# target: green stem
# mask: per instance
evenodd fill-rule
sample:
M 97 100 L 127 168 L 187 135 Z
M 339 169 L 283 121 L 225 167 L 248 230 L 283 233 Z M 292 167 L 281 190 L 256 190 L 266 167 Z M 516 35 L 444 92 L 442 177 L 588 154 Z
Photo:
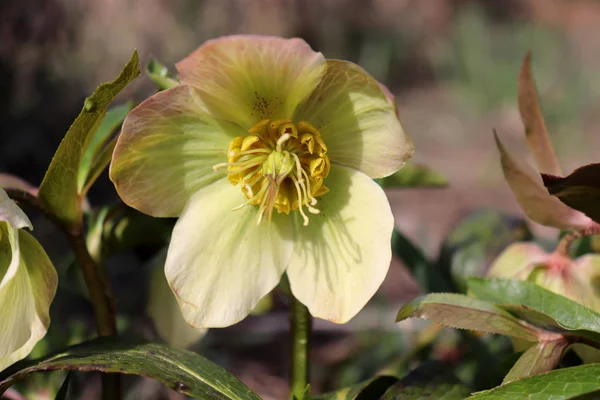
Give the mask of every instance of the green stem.
M 563 256 L 568 257 L 571 244 L 576 240 L 582 237 L 600 234 L 600 225 L 596 225 L 592 227 L 582 230 L 571 232 L 562 237 L 556 247 L 555 252 Z
M 99 267 L 89 253 L 85 240 L 83 229 L 72 229 L 61 221 L 40 202 L 36 196 L 25 191 L 14 189 L 6 189 L 7 194 L 15 201 L 27 204 L 40 211 L 61 230 L 65 233 L 82 271 L 94 310 L 97 332 L 99 336 L 110 336 L 117 335 L 116 316 L 114 306 L 107 292 L 107 288 L 100 274 Z M 103 379 L 103 399 L 117 400 L 121 398 L 121 382 L 119 374 L 104 374 Z
M 290 390 L 291 398 L 302 399 L 305 393 L 307 386 L 310 382 L 309 377 L 310 362 L 309 361 L 310 337 L 312 326 L 312 317 L 308 309 L 292 295 L 290 295 L 290 302 L 291 314 L 290 318 L 291 326 L 291 355 L 290 378 Z

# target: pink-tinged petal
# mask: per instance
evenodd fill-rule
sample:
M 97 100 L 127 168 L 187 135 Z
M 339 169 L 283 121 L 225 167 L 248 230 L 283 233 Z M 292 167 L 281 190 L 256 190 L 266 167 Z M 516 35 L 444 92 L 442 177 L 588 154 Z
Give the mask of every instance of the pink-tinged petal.
M 365 72 L 361 67 L 347 61 L 328 60 L 326 73 L 319 85 L 307 100 L 298 109 L 294 117 L 297 121 L 305 120 L 320 130 L 328 150 L 328 155 L 332 163 L 342 165 L 360 170 L 372 178 L 385 177 L 397 171 L 412 155 L 414 151 L 412 140 L 404 131 L 399 121 L 395 104 L 391 93 Z
M 255 308 L 259 301 L 277 285 L 289 261 L 292 252 L 291 223 L 287 215 L 275 214 L 271 223 L 256 224 L 258 206 L 247 206 L 237 210 L 232 209 L 245 203 L 246 199 L 239 187 L 233 186 L 224 178 L 201 190 L 191 198 L 173 231 L 165 267 L 167 280 L 177 298 L 184 317 L 189 324 L 195 327 L 222 327 L 234 324 L 244 318 Z
M 296 38 L 292 39 L 264 36 L 241 35 L 230 36 L 208 41 L 189 56 L 177 64 L 182 83 L 191 85 L 198 89 L 207 110 L 216 117 L 235 122 L 247 130 L 262 119 L 273 119 L 290 118 L 299 104 L 314 90 L 325 72 L 325 61 L 321 53 L 314 52 L 303 40 Z
M 341 166 L 332 165 L 330 174 L 326 181 L 330 191 L 321 197 L 317 205 L 321 214 L 311 215 L 309 225 L 304 227 L 301 218 L 296 217 L 294 252 L 287 271 L 292 292 L 297 299 L 307 306 L 313 316 L 337 323 L 345 323 L 360 311 L 377 290 L 383 281 L 389 268 L 391 259 L 390 241 L 394 225 L 394 221 L 388 201 L 384 192 L 375 182 L 362 172 Z
M 201 108 L 194 89 L 184 84 L 161 92 L 153 96 L 131 111 L 124 122 L 113 156 L 110 168 L 110 177 L 123 201 L 132 207 L 156 217 L 178 217 L 191 196 L 201 188 L 223 177 L 223 173 L 213 171 L 213 166 L 227 161 L 227 151 L 232 137 L 247 134 L 237 126 L 228 122 L 215 119 Z
M 555 227 L 561 229 L 584 229 L 593 226 L 594 222 L 584 214 L 567 206 L 555 197 L 550 195 L 544 186 L 539 175 L 532 172 L 528 166 L 510 155 L 499 139 L 498 135 L 494 133 L 496 143 L 500 153 L 503 172 L 506 180 L 514 193 L 519 204 L 527 216 L 537 223 L 547 226 Z
M 536 266 L 545 265 L 552 255 L 547 253 L 539 246 L 532 242 L 518 242 L 510 245 L 494 260 L 486 276 L 525 280 Z

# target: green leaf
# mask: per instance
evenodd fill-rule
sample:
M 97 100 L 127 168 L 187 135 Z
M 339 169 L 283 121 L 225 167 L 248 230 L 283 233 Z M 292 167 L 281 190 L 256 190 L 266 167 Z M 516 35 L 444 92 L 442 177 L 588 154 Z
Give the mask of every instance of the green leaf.
M 122 338 L 102 338 L 71 347 L 65 351 L 41 359 L 17 363 L 0 374 L 0 394 L 17 381 L 35 372 L 53 370 L 68 370 L 97 371 L 108 373 L 132 374 L 156 379 L 177 392 L 202 399 L 212 399 L 259 400 L 260 398 L 236 378 L 228 373 L 225 369 L 190 351 L 173 349 L 161 344 L 147 343 L 128 343 Z
M 512 400 L 520 398 L 534 400 L 546 400 L 550 399 L 555 400 L 569 399 L 590 393 L 600 390 L 600 364 L 589 364 L 575 367 L 556 370 L 540 375 L 518 380 L 502 385 L 490 390 L 479 392 L 468 398 L 470 400 Z
M 398 313 L 396 322 L 413 317 L 417 317 L 436 322 L 449 327 L 479 331 L 483 332 L 501 334 L 533 342 L 537 342 L 536 332 L 519 321 L 509 313 L 489 302 L 476 299 L 460 294 L 433 293 L 418 298 L 404 305 Z
M 71 373 L 69 372 L 66 376 L 55 398 L 55 400 L 66 400 L 68 395 L 70 378 L 71 378 Z
M 561 201 L 568 206 L 582 212 L 595 221 L 600 223 L 600 163 L 596 163 L 580 167 L 565 177 L 561 177 L 552 175 L 542 174 L 543 181 L 550 194 L 557 197 Z
M 175 86 L 179 84 L 177 80 L 170 78 L 169 75 L 168 68 L 163 64 L 154 58 L 151 58 L 147 64 L 146 63 L 145 71 L 148 76 L 159 88 L 159 90 L 164 90 Z
M 115 130 L 120 126 L 129 112 L 133 107 L 133 102 L 129 102 L 115 107 L 108 110 L 96 132 L 92 137 L 82 156 L 78 173 L 78 190 L 80 194 L 87 192 L 86 188 L 90 186 L 97 177 L 99 173 L 94 173 L 93 169 L 98 169 L 97 163 L 101 162 L 100 173 L 109 163 L 104 159 L 99 159 L 104 151 L 106 144 Z M 112 147 L 109 153 L 112 154 Z
M 462 400 L 470 394 L 471 390 L 451 373 L 447 365 L 439 362 L 425 362 L 418 367 L 401 380 L 390 387 L 385 393 L 381 400 L 418 400 L 425 399 L 448 400 Z
M 412 163 L 408 163 L 395 173 L 384 178 L 375 179 L 383 188 L 415 187 L 446 187 L 448 183 L 447 179 L 441 174 L 426 166 Z
M 41 183 L 38 196 L 48 209 L 72 229 L 79 229 L 81 222 L 81 206 L 82 192 L 78 183 L 78 176 L 85 153 L 94 135 L 97 131 L 103 119 L 107 109 L 118 93 L 126 87 L 128 83 L 138 76 L 140 72 L 137 51 L 135 51 L 129 61 L 119 75 L 114 81 L 100 85 L 92 95 L 85 100 L 83 109 L 69 129 L 58 148 Z
M 526 350 L 524 354 L 520 357 L 504 379 L 504 383 L 536 375 L 550 371 L 556 367 L 570 343 L 564 337 L 556 340 L 546 341 L 540 342 Z
M 556 321 L 558 326 L 568 331 L 572 331 L 595 340 L 600 339 L 600 314 L 563 296 L 553 293 L 531 282 L 496 278 L 491 279 L 471 278 L 466 281 L 469 288 L 475 296 L 480 299 L 504 305 L 512 306 L 511 311 L 515 311 L 519 307 L 523 312 L 524 318 L 530 309 L 546 315 Z
M 381 397 L 389 387 L 398 381 L 398 378 L 391 376 L 379 376 L 363 382 L 341 389 L 337 391 L 323 394 L 317 396 L 313 396 L 313 400 L 366 400 L 377 399 Z
M 454 288 L 448 275 L 444 275 L 442 271 L 434 264 L 429 261 L 423 252 L 404 235 L 395 228 L 392 235 L 392 250 L 395 255 L 399 257 L 415 278 L 422 289 L 426 292 L 453 292 Z
M 534 80 L 531 68 L 531 51 L 528 51 L 522 65 L 518 80 L 518 102 L 520 114 L 525 127 L 525 134 L 529 150 L 535 161 L 540 172 L 560 175 L 561 171 L 552 144 L 549 139 L 544 119 L 538 98 Z
M 506 246 L 515 241 L 527 240 L 532 236 L 526 223 L 523 219 L 510 217 L 500 212 L 489 210 L 482 210 L 469 215 L 457 224 L 452 230 L 444 242 L 441 249 L 438 264 L 440 269 L 449 270 L 454 283 L 461 292 L 466 292 L 465 276 L 484 276 L 487 268 Z

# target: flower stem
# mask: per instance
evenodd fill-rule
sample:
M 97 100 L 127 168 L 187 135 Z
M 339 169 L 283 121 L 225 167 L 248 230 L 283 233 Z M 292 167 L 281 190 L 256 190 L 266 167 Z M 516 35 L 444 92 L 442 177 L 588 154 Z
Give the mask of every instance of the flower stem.
M 40 211 L 61 230 L 65 233 L 82 271 L 92 304 L 96 321 L 96 329 L 99 336 L 110 336 L 117 335 L 117 331 L 115 310 L 97 264 L 89 253 L 85 240 L 83 229 L 72 229 L 61 221 L 40 202 L 36 196 L 25 191 L 14 189 L 5 189 L 10 198 L 18 202 L 27 204 Z M 103 374 L 103 398 L 117 400 L 121 398 L 121 383 L 120 376 L 115 374 Z
M 600 225 L 595 225 L 589 228 L 577 231 L 572 232 L 565 235 L 561 238 L 555 250 L 556 253 L 566 257 L 568 257 L 571 244 L 576 240 L 582 237 L 600 234 Z
M 290 317 L 291 329 L 291 354 L 290 377 L 290 393 L 292 399 L 302 399 L 305 393 L 307 386 L 310 382 L 309 377 L 310 362 L 309 361 L 310 337 L 312 326 L 312 317 L 308 309 L 292 295 L 290 293 L 290 303 L 291 313 Z

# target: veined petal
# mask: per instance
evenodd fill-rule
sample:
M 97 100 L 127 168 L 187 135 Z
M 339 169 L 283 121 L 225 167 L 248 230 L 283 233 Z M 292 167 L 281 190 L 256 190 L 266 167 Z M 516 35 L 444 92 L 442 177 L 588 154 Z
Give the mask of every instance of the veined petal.
M 332 165 L 330 174 L 326 182 L 331 191 L 322 196 L 318 204 L 320 214 L 311 216 L 309 226 L 303 226 L 300 219 L 296 217 L 294 253 L 287 270 L 292 292 L 297 299 L 307 306 L 313 316 L 339 323 L 345 323 L 360 311 L 377 290 L 385 278 L 391 259 L 390 241 L 394 224 L 394 220 L 386 195 L 378 185 L 363 173 L 346 167 Z
M 290 118 L 299 104 L 308 97 L 320 81 L 325 71 L 325 60 L 321 53 L 314 52 L 303 39 L 288 39 L 266 36 L 241 35 L 229 36 L 209 41 L 176 65 L 182 82 L 198 89 L 205 106 L 210 113 L 220 118 L 234 122 L 247 129 L 263 119 L 275 119 Z
M 0 276 L 4 275 L 0 289 L 0 310 L 2 310 L 2 324 L 0 324 L 0 370 L 27 356 L 35 345 L 46 333 L 50 322 L 49 313 L 49 308 L 55 294 L 57 285 L 57 274 L 43 249 L 31 235 L 23 231 L 17 233 L 18 238 L 14 242 L 15 236 L 8 233 L 12 229 L 4 223 L 0 223 L 0 233 L 11 240 L 0 240 Z M 18 266 L 14 275 L 7 280 L 7 265 L 14 265 L 15 259 Z
M 501 163 L 504 175 L 519 204 L 527 216 L 537 223 L 548 226 L 564 229 L 584 229 L 593 226 L 595 223 L 588 217 L 584 214 L 567 206 L 557 198 L 549 194 L 543 184 L 539 174 L 534 174 L 528 166 L 511 156 L 499 139 L 498 135 L 494 133 L 497 146 L 501 156 Z
M 328 149 L 328 155 L 332 163 L 346 166 L 360 170 L 372 178 L 380 178 L 394 173 L 412 156 L 414 149 L 412 141 L 404 131 L 397 116 L 395 104 L 389 92 L 382 89 L 381 85 L 360 67 L 350 62 L 334 60 L 327 60 L 327 71 L 320 84 L 306 101 L 298 109 L 294 117 L 297 121 L 306 120 L 319 129 Z
M 194 89 L 184 84 L 161 92 L 146 100 L 129 113 L 125 121 L 113 155 L 110 171 L 110 176 L 122 200 L 134 208 L 156 217 L 174 217 L 178 216 L 193 193 L 224 176 L 219 172 L 214 172 L 212 167 L 227 160 L 228 147 L 232 137 L 247 134 L 236 125 L 216 119 L 201 109 Z
M 285 215 L 274 215 L 271 224 L 264 222 L 257 226 L 257 206 L 245 206 L 238 210 L 231 210 L 247 201 L 239 187 L 233 186 L 224 178 L 201 190 L 191 198 L 174 229 L 169 247 L 165 270 L 167 280 L 178 300 L 185 319 L 191 325 L 197 327 L 222 327 L 232 325 L 247 316 L 262 298 L 277 285 L 289 261 L 292 249 L 291 222 Z

